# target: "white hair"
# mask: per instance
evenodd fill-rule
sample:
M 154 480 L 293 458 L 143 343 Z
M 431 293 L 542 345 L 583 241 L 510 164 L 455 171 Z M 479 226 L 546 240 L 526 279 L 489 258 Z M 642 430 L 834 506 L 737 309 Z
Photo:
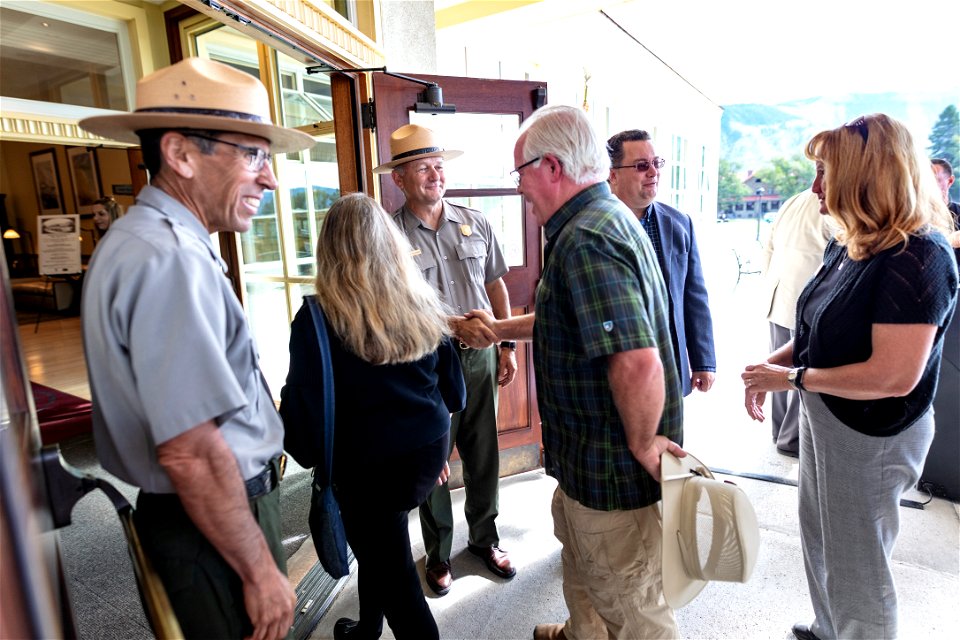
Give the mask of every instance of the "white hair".
M 579 108 L 562 105 L 540 107 L 522 126 L 519 134 L 525 137 L 522 148 L 523 158 L 527 160 L 549 154 L 555 156 L 560 162 L 565 173 L 577 184 L 590 184 L 606 180 L 610 170 L 610 160 L 605 143 L 599 136 L 584 112 Z

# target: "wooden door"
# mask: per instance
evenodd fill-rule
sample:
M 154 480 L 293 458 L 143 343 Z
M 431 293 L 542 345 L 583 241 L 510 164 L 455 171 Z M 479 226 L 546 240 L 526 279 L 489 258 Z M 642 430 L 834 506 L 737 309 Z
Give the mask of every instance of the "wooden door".
M 455 105 L 455 113 L 424 114 L 414 108 L 426 86 L 408 80 L 376 72 L 373 77 L 376 138 L 381 163 L 389 160 L 389 137 L 394 130 L 411 122 L 437 131 L 447 148 L 464 150 L 464 155 L 446 163 L 447 199 L 482 210 L 493 223 L 511 271 L 503 278 L 507 284 L 513 315 L 531 312 L 542 263 L 541 231 L 532 216 L 526 215 L 524 203 L 508 173 L 514 168 L 512 151 L 520 124 L 546 101 L 546 83 L 539 82 L 494 80 L 414 74 L 401 74 L 439 85 L 445 105 Z M 501 455 L 501 475 L 507 475 L 534 468 L 541 464 L 541 443 L 540 420 L 536 405 L 534 374 L 528 343 L 520 343 L 517 350 L 518 374 L 513 384 L 501 390 L 498 421 Z M 387 174 L 380 177 L 381 201 L 388 213 L 397 210 L 403 203 L 403 195 Z

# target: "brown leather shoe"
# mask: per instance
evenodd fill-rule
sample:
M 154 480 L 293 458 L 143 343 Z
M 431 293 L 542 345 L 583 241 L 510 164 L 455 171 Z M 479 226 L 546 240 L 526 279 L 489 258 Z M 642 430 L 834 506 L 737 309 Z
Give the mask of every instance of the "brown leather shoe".
M 567 640 L 564 631 L 564 624 L 540 624 L 535 626 L 533 634 L 534 640 Z
M 427 568 L 425 573 L 426 581 L 431 590 L 439 596 L 444 596 L 450 591 L 453 580 L 451 566 L 449 562 L 442 562 L 432 568 Z
M 500 577 L 506 579 L 512 579 L 516 574 L 516 570 L 513 566 L 506 551 L 502 550 L 498 546 L 494 545 L 487 547 L 480 547 L 472 545 L 468 545 L 468 550 L 473 554 L 481 558 L 491 572 Z

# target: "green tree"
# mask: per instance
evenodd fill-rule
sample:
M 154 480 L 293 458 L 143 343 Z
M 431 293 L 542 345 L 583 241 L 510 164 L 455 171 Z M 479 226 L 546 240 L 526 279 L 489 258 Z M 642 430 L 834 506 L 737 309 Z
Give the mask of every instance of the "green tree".
M 960 151 L 960 115 L 956 106 L 951 104 L 945 108 L 934 125 L 929 138 L 931 144 L 928 148 L 932 158 L 943 158 L 950 162 L 954 169 L 954 175 L 957 179 L 951 189 L 950 196 L 953 200 L 960 199 Z
M 748 187 L 742 183 L 741 178 L 737 175 L 741 169 L 740 165 L 725 159 L 720 159 L 719 163 L 718 180 L 718 208 L 722 211 L 727 211 L 731 209 L 733 205 L 741 201 L 743 197 L 752 193 Z
M 781 196 L 784 200 L 808 188 L 812 185 L 815 174 L 815 164 L 803 156 L 797 154 L 789 158 L 779 157 L 772 160 L 771 166 L 761 168 L 755 173 L 755 177 L 761 180 L 767 193 L 774 193 Z

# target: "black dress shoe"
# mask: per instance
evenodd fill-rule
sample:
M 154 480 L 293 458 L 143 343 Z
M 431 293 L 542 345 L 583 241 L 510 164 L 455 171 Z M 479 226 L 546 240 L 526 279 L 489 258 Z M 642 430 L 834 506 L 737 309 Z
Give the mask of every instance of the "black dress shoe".
M 468 550 L 473 554 L 481 558 L 489 570 L 496 575 L 505 579 L 512 579 L 516 574 L 516 570 L 513 566 L 506 551 L 502 550 L 498 546 L 494 545 L 487 547 L 481 547 L 472 545 L 468 545 Z
M 783 455 L 794 458 L 799 458 L 799 452 L 789 449 L 777 447 L 777 452 Z
M 797 623 L 792 626 L 792 632 L 797 640 L 821 640 L 811 631 L 809 626 L 805 624 Z
M 345 617 L 337 620 L 334 627 L 334 640 L 348 640 L 359 636 L 356 632 L 359 622 Z

